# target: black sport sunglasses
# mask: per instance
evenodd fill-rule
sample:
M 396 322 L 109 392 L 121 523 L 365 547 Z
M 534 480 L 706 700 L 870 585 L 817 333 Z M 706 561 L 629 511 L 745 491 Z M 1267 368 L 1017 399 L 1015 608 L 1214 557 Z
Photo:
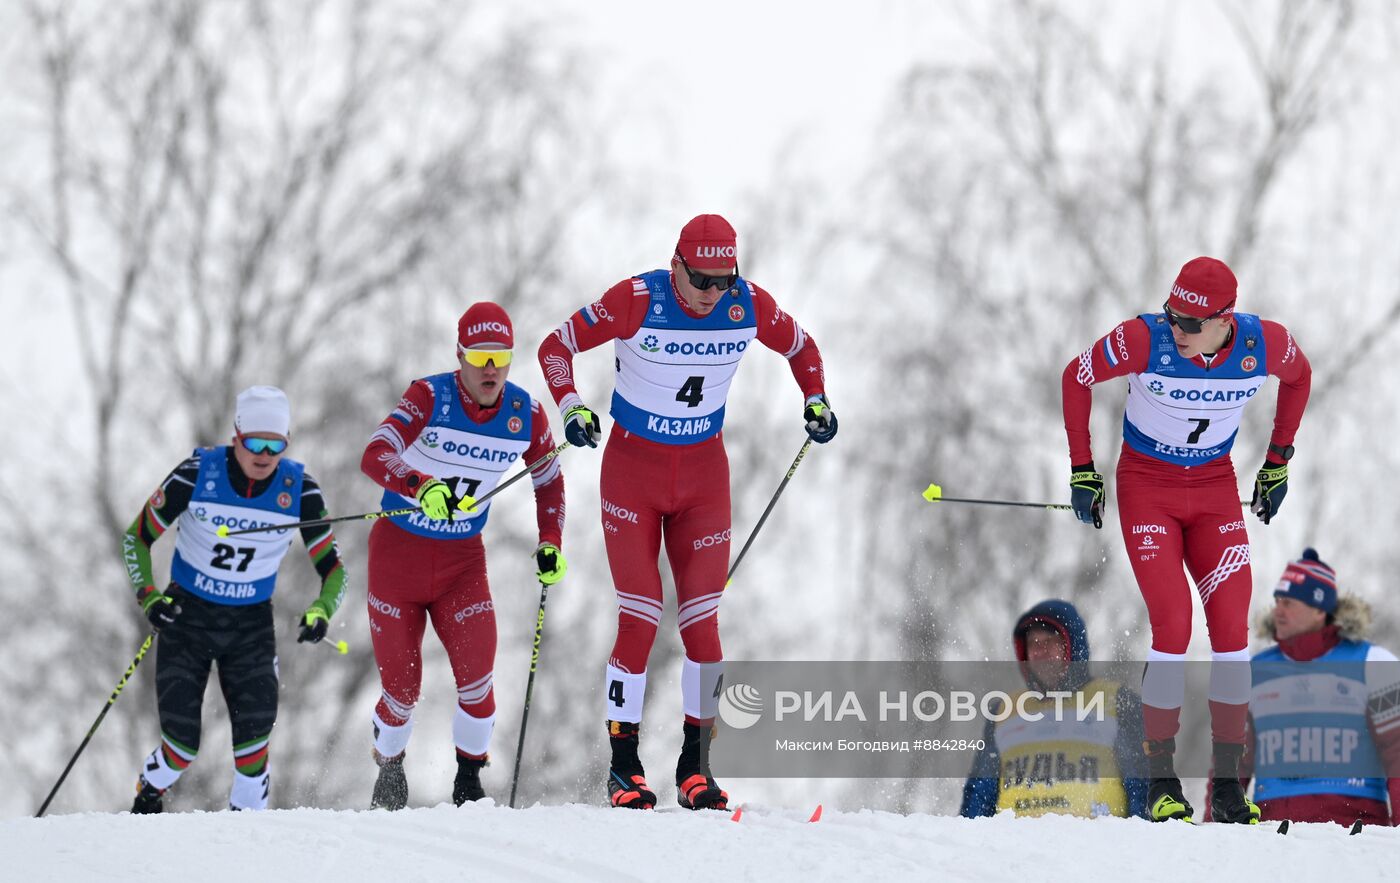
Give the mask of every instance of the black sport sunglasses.
M 739 277 L 737 271 L 731 274 L 716 276 L 701 274 L 690 268 L 683 258 L 678 258 L 687 274 L 690 284 L 699 290 L 703 291 L 712 287 L 717 287 L 723 291 L 727 291 L 735 286 Z
M 1164 302 L 1163 307 L 1167 320 L 1172 325 L 1178 327 L 1187 334 L 1197 334 L 1202 331 L 1204 323 L 1210 319 L 1219 317 L 1234 307 L 1234 300 L 1230 303 L 1208 316 L 1201 318 L 1186 315 L 1175 312 L 1168 306 L 1168 302 Z

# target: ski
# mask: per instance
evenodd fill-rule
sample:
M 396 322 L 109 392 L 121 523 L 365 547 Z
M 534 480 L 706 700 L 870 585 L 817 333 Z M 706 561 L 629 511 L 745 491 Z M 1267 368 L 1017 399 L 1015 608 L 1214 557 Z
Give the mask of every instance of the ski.
M 818 804 L 807 820 L 808 823 L 814 823 L 820 821 L 822 817 L 823 809 L 822 805 Z M 730 816 L 730 822 L 740 822 L 743 817 L 744 811 L 743 806 L 738 806 Z
M 1349 836 L 1353 836 L 1359 834 L 1363 828 L 1363 823 L 1361 819 L 1356 819 L 1349 829 Z

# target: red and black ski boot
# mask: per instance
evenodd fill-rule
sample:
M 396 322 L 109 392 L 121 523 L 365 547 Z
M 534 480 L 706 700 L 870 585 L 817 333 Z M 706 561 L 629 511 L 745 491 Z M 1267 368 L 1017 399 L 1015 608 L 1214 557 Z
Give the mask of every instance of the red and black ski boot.
M 636 809 L 651 809 L 655 807 L 657 798 L 646 782 L 644 772 L 638 753 L 640 724 L 612 721 L 607 721 L 611 750 L 611 760 L 608 781 L 609 800 L 613 807 Z
M 709 763 L 710 742 L 713 737 L 713 727 L 693 725 L 687 722 L 684 726 L 683 744 L 676 770 L 677 798 L 680 806 L 694 810 L 705 809 L 726 810 L 728 802 L 728 794 L 718 786 L 711 773 Z
M 460 806 L 467 801 L 475 801 L 485 798 L 485 793 L 480 781 L 480 773 L 483 767 L 489 764 L 489 757 L 474 758 L 457 754 L 457 772 L 455 777 L 452 798 L 455 806 Z

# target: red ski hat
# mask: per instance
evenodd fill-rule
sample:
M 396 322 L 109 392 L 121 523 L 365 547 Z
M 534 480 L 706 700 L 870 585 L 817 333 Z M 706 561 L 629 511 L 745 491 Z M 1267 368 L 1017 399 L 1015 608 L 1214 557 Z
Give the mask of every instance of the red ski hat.
M 1232 312 L 1237 292 L 1237 279 L 1227 265 L 1221 261 L 1210 257 L 1198 257 L 1186 263 L 1181 269 L 1173 286 L 1167 303 L 1172 310 L 1185 315 L 1203 318 L 1219 315 L 1226 315 Z
M 513 348 L 513 331 L 511 321 L 505 309 L 498 304 L 483 301 L 471 305 L 458 321 L 458 343 L 460 349 L 504 349 L 508 350 Z
M 716 214 L 703 214 L 694 218 L 683 227 L 676 246 L 676 254 L 692 269 L 725 269 L 737 266 L 736 232 L 726 219 Z

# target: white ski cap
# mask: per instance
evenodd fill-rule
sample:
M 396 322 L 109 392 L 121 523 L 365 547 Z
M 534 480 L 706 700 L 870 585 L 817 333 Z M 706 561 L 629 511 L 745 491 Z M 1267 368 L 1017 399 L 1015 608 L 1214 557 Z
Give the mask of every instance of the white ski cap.
M 240 434 L 273 433 L 288 439 L 290 434 L 290 408 L 288 399 L 283 391 L 273 386 L 252 386 L 237 395 L 235 427 Z

